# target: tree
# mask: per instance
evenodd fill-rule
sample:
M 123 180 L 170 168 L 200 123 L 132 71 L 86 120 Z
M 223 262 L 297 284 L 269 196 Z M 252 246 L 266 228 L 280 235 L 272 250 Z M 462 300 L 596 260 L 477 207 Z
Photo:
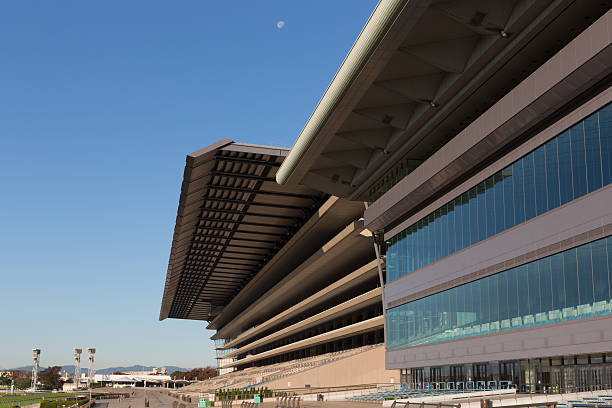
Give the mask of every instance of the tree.
M 195 368 L 191 370 L 186 372 L 176 371 L 170 374 L 170 377 L 174 380 L 183 379 L 191 381 L 196 380 L 203 380 L 211 378 L 217 376 L 217 370 L 211 367 L 204 368 Z
M 60 378 L 60 374 L 61 366 L 52 366 L 54 367 L 49 367 L 41 372 L 39 375 L 39 380 L 43 387 L 47 389 L 62 389 L 63 382 Z
M 0 376 L 0 385 L 7 386 L 11 384 L 11 379 L 7 376 Z
M 14 379 L 14 384 L 17 389 L 19 389 L 23 390 L 28 389 L 31 385 L 31 377 L 29 376 L 21 376 Z

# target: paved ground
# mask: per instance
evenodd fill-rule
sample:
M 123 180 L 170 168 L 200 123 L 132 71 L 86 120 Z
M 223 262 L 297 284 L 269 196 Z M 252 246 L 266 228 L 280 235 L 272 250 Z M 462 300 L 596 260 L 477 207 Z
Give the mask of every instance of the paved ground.
M 95 407 L 98 408 L 145 408 L 145 390 L 138 388 L 137 389 L 127 388 L 128 389 L 116 390 L 121 392 L 134 393 L 128 398 L 101 400 L 97 401 Z M 148 389 L 146 391 L 146 397 L 149 401 L 149 408 L 172 408 L 173 402 L 177 401 L 181 404 L 185 404 L 186 408 L 197 408 L 197 403 L 189 403 L 178 400 L 167 395 L 167 390 L 163 389 Z M 350 408 L 354 407 L 361 408 L 380 408 L 382 404 L 357 403 L 353 402 L 324 402 L 306 401 L 301 403 L 301 408 Z M 270 398 L 265 400 L 263 404 L 260 404 L 259 408 L 272 408 L 276 407 L 275 399 Z M 240 402 L 235 402 L 233 407 L 240 407 Z
M 172 408 L 172 403 L 177 400 L 168 396 L 166 390 L 147 389 L 146 391 L 141 388 L 133 389 L 130 388 L 126 389 L 122 389 L 121 392 L 125 392 L 134 393 L 129 398 L 111 399 L 96 401 L 95 408 L 145 408 L 145 393 L 147 398 L 149 401 L 149 408 Z M 188 404 L 189 407 L 194 406 L 196 404 Z

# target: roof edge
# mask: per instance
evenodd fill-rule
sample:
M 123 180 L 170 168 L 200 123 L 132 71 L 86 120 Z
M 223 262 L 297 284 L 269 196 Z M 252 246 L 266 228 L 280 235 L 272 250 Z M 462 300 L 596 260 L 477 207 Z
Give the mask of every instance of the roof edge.
M 311 146 L 336 107 L 386 33 L 388 28 L 400 12 L 407 0 L 381 0 L 368 20 L 321 99 L 316 107 L 285 160 L 280 167 L 276 175 L 277 182 L 282 185 L 295 180 L 291 180 L 299 163 Z

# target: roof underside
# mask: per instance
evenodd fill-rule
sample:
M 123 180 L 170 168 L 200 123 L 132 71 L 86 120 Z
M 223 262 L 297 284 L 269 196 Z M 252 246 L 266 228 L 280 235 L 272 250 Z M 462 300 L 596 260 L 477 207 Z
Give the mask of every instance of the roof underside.
M 325 196 L 304 186 L 279 186 L 274 179 L 275 174 L 287 153 L 287 149 L 247 145 L 224 140 L 187 156 L 185 169 L 160 316 L 160 320 L 171 318 L 210 320 L 222 310 L 251 278 L 286 242 L 309 218 L 318 207 Z
M 297 141 L 279 173 L 278 182 L 298 182 L 338 196 L 372 202 L 397 180 L 412 171 L 568 42 L 610 8 L 610 1 L 588 0 L 457 0 L 447 1 L 405 0 L 384 21 L 375 17 L 399 0 L 382 0 Z M 354 75 L 348 81 L 342 73 L 359 64 Z M 359 62 L 351 58 L 351 52 L 365 55 Z M 327 101 L 335 92 L 342 95 L 335 101 Z M 344 81 L 341 90 L 335 90 L 338 81 Z M 370 53 L 363 53 L 363 47 L 371 46 Z M 377 31 L 368 26 L 374 24 L 382 27 Z

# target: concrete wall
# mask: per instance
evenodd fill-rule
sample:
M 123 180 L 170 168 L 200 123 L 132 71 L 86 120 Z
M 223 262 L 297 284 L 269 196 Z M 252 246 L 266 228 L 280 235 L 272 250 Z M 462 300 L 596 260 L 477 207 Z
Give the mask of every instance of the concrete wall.
M 340 360 L 265 384 L 268 388 L 273 389 L 293 388 L 304 387 L 307 383 L 312 387 L 328 387 L 375 383 L 399 383 L 399 370 L 385 370 L 385 347 L 381 346 Z

